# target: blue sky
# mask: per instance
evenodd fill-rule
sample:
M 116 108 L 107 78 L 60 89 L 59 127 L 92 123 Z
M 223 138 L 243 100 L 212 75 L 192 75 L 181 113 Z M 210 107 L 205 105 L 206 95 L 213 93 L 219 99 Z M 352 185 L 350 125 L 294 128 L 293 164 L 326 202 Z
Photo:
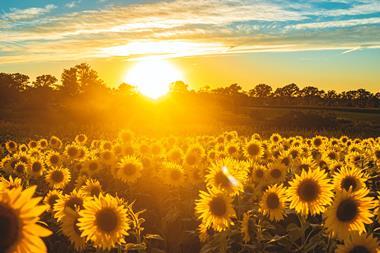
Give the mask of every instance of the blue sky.
M 205 0 L 201 1 L 189 0 L 163 1 L 81 0 L 67 1 L 31 0 L 25 1 L 1 0 L 0 9 L 0 71 L 17 71 L 29 66 L 32 75 L 39 70 L 33 69 L 34 64 L 54 64 L 61 66 L 63 62 L 74 62 L 123 59 L 121 62 L 154 56 L 176 60 L 187 58 L 216 57 L 224 59 L 230 55 L 242 59 L 237 63 L 240 68 L 250 68 L 246 58 L 254 60 L 260 52 L 260 58 L 283 61 L 284 56 L 290 72 L 302 71 L 302 65 L 292 63 L 292 59 L 306 59 L 317 64 L 327 64 L 337 73 L 333 75 L 344 75 L 345 69 L 336 65 L 341 60 L 326 60 L 330 54 L 336 55 L 335 59 L 341 59 L 350 54 L 356 56 L 349 58 L 361 61 L 356 70 L 358 75 L 365 73 L 370 75 L 367 88 L 375 90 L 380 84 L 377 73 L 369 71 L 379 66 L 380 52 L 380 0 L 343 0 L 323 1 L 311 0 L 307 1 L 295 0 L 249 0 L 245 1 L 231 0 Z M 315 80 L 311 74 L 310 81 Z

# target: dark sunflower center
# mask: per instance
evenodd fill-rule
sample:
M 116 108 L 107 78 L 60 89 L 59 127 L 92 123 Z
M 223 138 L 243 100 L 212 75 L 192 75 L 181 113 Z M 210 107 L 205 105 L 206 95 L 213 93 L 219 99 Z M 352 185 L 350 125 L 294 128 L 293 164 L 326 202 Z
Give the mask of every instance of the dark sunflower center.
M 6 206 L 0 205 L 0 248 L 1 252 L 5 251 L 5 252 L 13 245 L 17 242 L 19 234 L 19 222 L 18 218 L 13 211 L 13 210 Z
M 380 150 L 376 150 L 375 153 L 376 158 L 379 159 L 380 159 Z
M 230 187 L 231 185 L 231 183 L 227 176 L 221 171 L 219 171 L 215 176 L 215 183 L 219 186 L 226 188 L 226 187 Z
M 77 155 L 78 151 L 76 148 L 72 147 L 68 149 L 68 155 L 71 157 L 75 157 Z
M 57 195 L 51 195 L 49 199 L 48 200 L 49 205 L 52 207 L 53 207 L 56 202 L 59 198 Z
M 349 252 L 350 253 L 370 253 L 371 251 L 367 249 L 368 248 L 362 245 L 357 245 L 353 247 Z
M 90 171 L 94 171 L 98 169 L 98 164 L 95 162 L 90 162 L 89 167 Z
M 210 201 L 209 205 L 211 213 L 216 216 L 223 216 L 225 215 L 227 210 L 227 206 L 224 199 L 221 197 L 215 197 Z
M 96 215 L 96 224 L 98 228 L 104 232 L 109 233 L 113 231 L 117 228 L 118 222 L 118 217 L 116 213 L 113 209 L 107 208 L 108 209 L 103 209 L 97 212 Z
M 33 172 L 37 172 L 41 171 L 42 167 L 42 165 L 38 162 L 36 162 L 32 164 L 32 170 Z
M 135 165 L 131 163 L 124 165 L 123 170 L 124 174 L 129 176 L 134 175 L 137 171 L 137 169 Z
M 322 143 L 321 139 L 315 139 L 314 142 L 315 147 L 316 146 L 320 146 Z
M 329 158 L 333 160 L 336 160 L 336 154 L 334 152 L 330 152 L 328 155 Z
M 357 187 L 357 183 L 355 177 L 349 176 L 345 177 L 341 182 L 341 188 L 345 189 L 347 192 L 352 186 L 352 190 L 355 191 Z
M 187 163 L 190 165 L 192 165 L 196 163 L 196 159 L 195 155 L 188 155 L 186 159 Z
M 286 157 L 281 161 L 284 165 L 288 166 L 290 163 L 290 159 L 287 157 Z
M 339 204 L 336 212 L 336 216 L 339 221 L 343 222 L 347 222 L 351 221 L 357 216 L 358 212 L 358 206 L 357 202 L 353 199 L 349 198 L 344 200 Z
M 276 179 L 281 177 L 282 173 L 281 174 L 281 170 L 276 168 L 277 169 L 272 169 L 270 172 L 270 174 L 273 178 L 277 178 Z
M 252 144 L 248 146 L 247 150 L 250 156 L 251 155 L 253 156 L 258 154 L 260 150 L 259 146 L 255 144 Z
M 171 176 L 172 180 L 176 180 L 180 179 L 182 174 L 179 170 L 175 169 L 171 171 Z
M 275 193 L 271 193 L 267 196 L 266 203 L 269 209 L 275 209 L 279 207 L 280 201 L 278 195 Z
M 19 173 L 19 174 L 24 172 L 25 168 L 26 167 L 22 164 L 20 164 L 15 167 L 17 168 L 15 168 L 17 173 Z
M 308 179 L 307 180 L 303 180 L 299 185 L 297 191 L 297 193 L 301 200 L 306 202 L 310 202 L 315 200 L 318 196 L 320 192 L 320 187 L 318 183 L 312 180 Z
M 299 167 L 299 168 L 302 172 L 302 170 L 308 171 L 310 167 L 308 164 L 301 164 Z
M 51 175 L 52 180 L 57 183 L 62 182 L 64 180 L 64 176 L 62 172 L 62 171 L 55 170 L 57 171 L 53 171 Z
M 255 176 L 258 178 L 262 178 L 264 175 L 264 171 L 259 169 L 257 170 L 255 170 Z
M 71 197 L 66 203 L 66 207 L 68 207 L 72 209 L 73 210 L 75 210 L 75 206 L 79 206 L 81 209 L 83 206 L 83 200 L 81 198 L 74 196 L 75 197 Z
M 97 196 L 99 195 L 101 191 L 100 187 L 96 186 L 94 186 L 90 188 L 90 194 L 93 195 Z
M 106 161 L 107 160 L 111 159 L 111 153 L 110 152 L 107 152 L 103 153 L 103 157 Z
M 59 159 L 57 155 L 54 155 L 50 157 L 50 162 L 53 164 L 57 164 L 59 160 Z
M 229 147 L 229 153 L 232 154 L 236 152 L 237 152 L 237 151 L 236 147 Z

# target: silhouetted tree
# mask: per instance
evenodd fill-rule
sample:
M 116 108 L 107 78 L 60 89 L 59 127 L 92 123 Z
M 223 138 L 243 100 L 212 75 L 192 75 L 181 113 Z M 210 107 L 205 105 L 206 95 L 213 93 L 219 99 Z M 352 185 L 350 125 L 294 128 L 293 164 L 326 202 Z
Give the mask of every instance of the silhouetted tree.
M 170 88 L 170 92 L 175 93 L 183 93 L 181 94 L 189 92 L 188 87 L 189 86 L 182 81 L 177 81 L 172 83 L 171 82 Z
M 69 69 L 64 69 L 64 70 L 61 76 L 62 85 L 61 90 L 65 95 L 72 96 L 78 95 L 80 92 L 80 88 L 79 83 L 77 79 L 77 69 L 74 67 L 73 67 Z
M 262 98 L 269 97 L 271 95 L 272 91 L 272 87 L 266 84 L 259 84 L 254 87 L 254 88 L 249 91 L 249 96 L 254 97 Z
M 33 83 L 33 87 L 38 88 L 44 88 L 57 89 L 57 85 L 58 79 L 55 77 L 51 75 L 40 75 L 42 76 L 37 76 L 35 81 Z
M 281 88 L 277 88 L 274 93 L 274 96 L 277 97 L 283 97 L 287 98 L 291 97 L 295 97 L 298 95 L 299 91 L 299 89 L 297 85 L 293 83 L 291 84 L 285 85 L 285 86 Z

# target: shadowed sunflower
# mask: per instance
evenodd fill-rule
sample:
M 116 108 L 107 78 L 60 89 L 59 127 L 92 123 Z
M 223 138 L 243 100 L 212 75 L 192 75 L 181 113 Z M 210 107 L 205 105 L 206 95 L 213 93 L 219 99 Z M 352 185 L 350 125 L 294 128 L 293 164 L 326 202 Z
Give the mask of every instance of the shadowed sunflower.
M 51 136 L 49 142 L 51 148 L 56 149 L 60 149 L 62 146 L 62 142 L 59 138 L 55 136 Z
M 50 190 L 46 195 L 44 198 L 44 203 L 49 207 L 48 210 L 51 211 L 52 211 L 54 206 L 58 199 L 62 197 L 62 193 L 60 191 L 54 190 Z
M 14 171 L 17 176 L 22 176 L 26 174 L 27 166 L 27 164 L 23 162 L 20 161 L 15 164 Z
M 177 164 L 170 162 L 164 164 L 165 172 L 164 170 L 165 183 L 172 186 L 179 186 L 183 185 L 185 177 L 184 172 L 181 166 Z
M 55 168 L 51 168 L 47 173 L 45 177 L 46 182 L 50 185 L 49 186 L 55 189 L 62 189 L 70 182 L 71 176 L 70 172 L 67 168 L 63 168 L 53 167 Z
M 85 194 L 86 193 L 89 196 L 98 196 L 101 192 L 102 194 L 102 186 L 98 180 L 94 179 L 87 179 L 85 183 L 81 188 Z
M 15 141 L 10 141 L 12 140 L 8 141 L 5 143 L 5 147 L 6 149 L 9 153 L 13 153 L 17 151 L 18 145 Z
M 363 234 L 359 235 L 356 233 L 352 235 L 348 238 L 348 239 L 344 241 L 344 245 L 338 245 L 336 251 L 334 252 L 339 253 L 376 253 L 380 252 L 379 244 L 377 239 L 373 237 L 373 235 L 363 233 Z
M 20 253 L 47 252 L 47 249 L 44 243 L 40 237 L 48 237 L 51 233 L 49 230 L 35 223 L 39 222 L 39 216 L 45 211 L 46 206 L 37 204 L 40 202 L 41 198 L 32 198 L 37 186 L 33 186 L 23 191 L 21 188 L 15 188 L 11 190 L 0 192 L 0 251 L 6 253 L 16 252 Z
M 243 237 L 243 241 L 244 243 L 248 243 L 251 239 L 250 232 L 250 214 L 246 212 L 246 213 L 243 214 L 243 218 L 242 219 L 240 231 Z
M 30 175 L 34 178 L 38 178 L 41 177 L 45 169 L 45 165 L 44 164 L 40 159 L 32 158 L 29 163 L 28 167 L 28 171 Z
M 84 192 L 80 190 L 78 192 L 75 188 L 70 194 L 66 195 L 62 195 L 56 202 L 53 209 L 54 211 L 54 217 L 60 222 L 65 215 L 67 211 L 66 209 L 69 208 L 72 210 L 77 210 L 77 208 L 82 209 L 83 207 L 84 200 L 87 198 Z
M 136 182 L 138 178 L 140 178 L 143 167 L 141 162 L 137 157 L 133 156 L 129 156 L 122 158 L 122 159 L 119 163 L 115 174 L 117 178 L 126 183 L 132 183 Z
M 315 170 L 302 171 L 300 175 L 296 175 L 295 178 L 288 184 L 290 185 L 287 191 L 287 194 L 290 201 L 290 208 L 295 209 L 297 213 L 304 215 L 309 215 L 307 214 L 316 215 L 322 213 L 331 202 L 333 195 L 333 186 L 330 181 L 327 177 L 326 173 L 319 169 L 313 169 Z
M 368 176 L 359 169 L 354 167 L 349 168 L 347 167 L 342 167 L 333 177 L 333 182 L 336 190 L 339 191 L 344 190 L 348 191 L 352 187 L 352 191 L 356 191 L 364 187 L 366 187 L 365 183 L 368 179 Z
M 268 216 L 271 221 L 279 221 L 283 219 L 285 215 L 286 203 L 286 189 L 281 185 L 273 185 L 268 188 L 264 193 L 261 200 L 260 205 L 260 209 L 263 214 L 267 216 Z
M 372 197 L 366 197 L 369 192 L 367 188 L 363 188 L 359 190 L 354 192 L 350 191 L 342 191 L 338 192 L 332 206 L 328 208 L 325 214 L 326 217 L 325 222 L 325 226 L 328 232 L 337 237 L 341 239 L 347 239 L 350 233 L 356 231 L 360 233 L 365 232 L 365 224 L 371 224 L 372 222 L 371 218 L 375 215 L 369 210 L 375 207 L 375 203 Z
M 80 216 L 78 226 L 81 232 L 81 236 L 86 238 L 86 241 L 92 241 L 97 248 L 109 250 L 117 245 L 125 243 L 124 237 L 128 235 L 128 231 L 130 227 L 126 208 L 122 205 L 118 199 L 113 197 L 109 194 L 105 195 L 100 194 L 99 197 L 95 197 L 92 199 L 84 202 L 84 209 L 79 212 Z
M 267 178 L 269 179 L 269 183 L 274 184 L 283 182 L 285 180 L 287 171 L 287 167 L 285 165 L 278 161 L 278 162 L 271 163 L 268 167 L 268 170 L 266 170 L 267 174 Z
M 75 137 L 75 142 L 79 144 L 79 145 L 83 145 L 86 144 L 86 143 L 88 139 L 86 135 L 84 134 L 80 134 Z
M 47 155 L 45 160 L 47 165 L 50 167 L 54 167 L 53 166 L 57 167 L 61 165 L 62 163 L 62 158 L 60 154 L 58 152 L 54 151 L 50 151 Z
M 256 159 L 260 157 L 263 153 L 264 150 L 263 149 L 260 141 L 258 141 L 253 139 L 247 143 L 245 147 L 244 152 L 245 156 L 250 159 Z
M 232 218 L 236 217 L 235 211 L 232 204 L 232 198 L 228 195 L 222 192 L 213 189 L 209 189 L 209 192 L 200 191 L 199 197 L 196 201 L 195 213 L 205 226 L 205 227 L 210 228 L 210 227 L 219 232 L 227 229 L 231 225 L 233 225 Z
M 85 238 L 81 237 L 81 232 L 79 229 L 78 225 L 78 221 L 79 217 L 78 210 L 76 212 L 70 209 L 66 211 L 66 215 L 62 218 L 62 223 L 60 224 L 61 228 L 63 234 L 68 237 L 70 241 L 73 245 L 76 251 L 81 251 L 85 249 L 86 247 L 86 242 Z

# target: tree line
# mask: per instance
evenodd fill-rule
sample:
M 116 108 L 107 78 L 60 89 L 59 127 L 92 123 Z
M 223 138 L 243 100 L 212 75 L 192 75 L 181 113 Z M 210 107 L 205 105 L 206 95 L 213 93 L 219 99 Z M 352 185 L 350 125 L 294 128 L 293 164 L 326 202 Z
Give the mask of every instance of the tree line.
M 95 97 L 102 99 L 106 97 L 114 99 L 127 96 L 131 96 L 138 97 L 139 95 L 135 87 L 129 84 L 124 83 L 116 88 L 111 88 L 106 85 L 104 81 L 99 78 L 98 73 L 94 70 L 87 63 L 83 63 L 64 70 L 61 75 L 60 82 L 55 76 L 46 74 L 38 76 L 32 82 L 29 76 L 19 73 L 0 73 L 0 107 L 5 108 L 23 105 L 29 107 L 64 106 L 66 102 L 73 99 L 90 100 Z M 362 89 L 339 92 L 332 90 L 325 91 L 313 86 L 307 86 L 301 89 L 297 84 L 293 83 L 274 89 L 269 84 L 259 84 L 248 90 L 244 90 L 239 84 L 232 84 L 226 87 L 221 87 L 212 89 L 209 87 L 204 87 L 198 90 L 190 90 L 188 85 L 181 81 L 178 81 L 171 84 L 171 89 L 170 94 L 178 99 L 183 98 L 191 98 L 201 102 L 202 99 L 235 105 L 254 105 L 267 106 L 280 105 L 321 106 L 352 107 L 371 108 L 380 107 L 380 92 L 375 93 Z

